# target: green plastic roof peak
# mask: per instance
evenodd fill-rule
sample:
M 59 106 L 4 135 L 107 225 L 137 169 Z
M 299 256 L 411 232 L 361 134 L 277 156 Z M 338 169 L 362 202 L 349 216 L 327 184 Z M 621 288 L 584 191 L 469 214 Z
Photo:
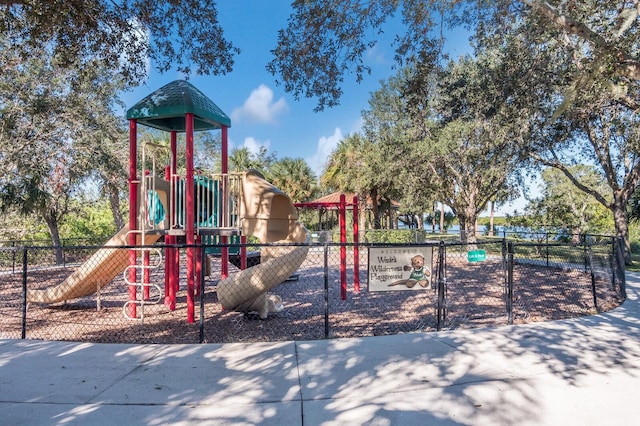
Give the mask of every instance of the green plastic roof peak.
M 194 116 L 194 131 L 217 129 L 231 126 L 230 119 L 216 104 L 189 82 L 182 80 L 176 80 L 162 87 L 144 98 L 128 110 L 126 115 L 127 119 L 135 119 L 138 123 L 162 130 L 183 132 L 187 129 L 185 115 L 191 112 Z

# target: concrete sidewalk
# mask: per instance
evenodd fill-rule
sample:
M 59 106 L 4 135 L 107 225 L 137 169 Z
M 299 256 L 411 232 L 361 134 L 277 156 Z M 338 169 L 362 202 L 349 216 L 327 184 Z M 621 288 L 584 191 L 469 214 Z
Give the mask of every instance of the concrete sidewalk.
M 243 344 L 165 345 L 94 344 L 11 340 L 0 340 L 0 425 L 204 424 L 219 425 L 461 425 L 626 425 L 640 422 L 640 274 L 627 274 L 628 300 L 620 307 L 606 314 L 562 321 L 496 328 L 351 339 Z

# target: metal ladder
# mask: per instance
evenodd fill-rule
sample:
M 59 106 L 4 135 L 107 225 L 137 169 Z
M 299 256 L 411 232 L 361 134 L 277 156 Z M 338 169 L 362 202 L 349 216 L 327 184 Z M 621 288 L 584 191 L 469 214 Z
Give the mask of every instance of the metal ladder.
M 134 249 L 143 253 L 148 252 L 149 254 L 154 253 L 153 260 L 149 265 L 145 265 L 138 262 L 136 265 L 130 265 L 126 267 L 123 273 L 123 277 L 126 284 L 130 286 L 132 285 L 137 287 L 136 294 L 136 300 L 129 300 L 123 304 L 123 314 L 126 319 L 134 321 L 144 321 L 144 307 L 147 305 L 154 305 L 159 303 L 163 297 L 163 289 L 157 284 L 149 282 L 147 283 L 140 281 L 131 282 L 128 276 L 131 269 L 136 269 L 136 277 L 143 277 L 145 269 L 149 271 L 159 268 L 163 263 L 162 251 L 158 248 L 136 248 Z M 140 314 L 135 318 L 128 317 L 128 308 L 132 303 L 141 309 L 135 309 Z M 145 300 L 144 296 L 145 292 L 145 288 L 152 289 L 153 287 L 155 295 L 151 296 L 151 291 L 149 299 Z M 138 259 L 144 259 L 144 256 L 137 256 Z

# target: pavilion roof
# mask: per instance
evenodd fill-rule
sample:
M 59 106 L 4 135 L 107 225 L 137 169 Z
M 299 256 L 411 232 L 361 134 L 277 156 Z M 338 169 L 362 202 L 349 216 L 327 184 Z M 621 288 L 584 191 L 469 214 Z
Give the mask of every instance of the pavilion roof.
M 312 201 L 303 204 L 329 204 L 333 203 L 338 204 L 340 201 L 341 192 L 336 192 L 329 194 Z M 346 203 L 352 203 L 353 198 L 356 194 L 352 192 L 344 193 L 346 201 Z M 392 199 L 391 204 L 392 208 L 399 208 L 400 204 Z M 367 207 L 372 206 L 372 202 L 371 197 L 367 197 Z

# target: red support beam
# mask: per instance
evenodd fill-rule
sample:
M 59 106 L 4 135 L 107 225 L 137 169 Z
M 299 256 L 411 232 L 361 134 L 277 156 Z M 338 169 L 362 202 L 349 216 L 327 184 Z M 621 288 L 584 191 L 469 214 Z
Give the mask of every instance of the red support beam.
M 218 226 L 227 227 L 231 224 L 227 223 L 229 205 L 228 202 L 229 198 L 228 189 L 228 129 L 226 126 L 222 126 L 221 131 L 221 172 L 223 175 L 222 185 L 221 210 L 220 215 L 222 218 L 222 224 L 218 223 Z M 229 236 L 221 236 L 220 241 L 222 245 L 221 250 L 221 279 L 227 278 L 229 274 L 229 250 L 228 246 L 229 240 Z
M 336 209 L 340 208 L 342 204 L 339 202 L 305 202 L 301 203 L 294 203 L 295 208 L 310 208 L 314 209 L 323 208 L 332 208 Z M 345 201 L 345 206 L 348 205 Z M 341 196 L 345 196 L 342 193 Z
M 346 266 L 346 198 L 344 194 L 340 194 L 340 199 L 339 221 L 340 235 L 340 266 L 341 288 L 341 299 L 346 301 L 347 297 Z
M 196 251 L 193 247 L 195 243 L 195 223 L 194 170 L 194 115 L 191 113 L 186 113 L 185 118 L 186 122 L 185 131 L 186 146 L 185 151 L 186 162 L 185 185 L 185 194 L 186 198 L 185 209 L 185 222 L 187 253 L 187 321 L 191 323 L 195 322 L 195 299 L 194 295 L 195 289 L 195 263 Z
M 228 173 L 228 129 L 226 126 L 222 126 L 221 129 L 221 173 Z
M 358 210 L 358 197 L 354 195 L 353 200 L 353 238 L 354 246 L 353 250 L 354 285 L 354 291 L 358 293 L 360 292 L 359 260 L 359 226 L 358 219 L 359 221 Z
M 175 249 L 172 247 L 165 247 L 165 295 L 164 302 L 166 307 L 171 311 L 175 310 L 175 283 L 176 275 L 174 261 Z M 171 163 L 165 167 L 165 180 L 169 182 L 170 186 L 170 194 L 168 194 L 168 202 L 169 204 L 167 213 L 169 220 L 169 229 L 171 229 L 173 215 L 173 211 L 175 202 L 174 197 L 175 197 L 172 184 L 172 180 Z M 164 238 L 164 242 L 168 246 L 175 244 L 175 237 L 167 234 Z
M 137 230 L 138 198 L 137 159 L 137 122 L 133 119 L 129 121 L 129 228 L 128 243 L 131 247 L 136 245 L 137 240 L 135 231 Z M 127 315 L 131 318 L 136 318 L 137 316 L 135 300 L 137 299 L 137 288 L 135 284 L 137 281 L 137 272 L 135 267 L 137 262 L 137 253 L 135 249 L 129 249 L 129 262 L 128 279 L 130 283 L 128 290 L 129 301 L 133 301 L 128 306 Z
M 195 262 L 196 267 L 195 268 L 195 274 L 194 278 L 195 286 L 195 296 L 200 295 L 199 290 L 200 292 L 200 282 L 202 275 L 204 265 L 202 263 L 202 238 L 199 234 L 196 238 L 196 243 L 198 247 L 194 251 L 196 257 Z
M 240 243 L 243 244 L 240 248 L 240 269 L 243 270 L 247 268 L 247 249 L 245 244 L 247 243 L 247 237 L 243 234 L 240 238 Z
M 170 135 L 171 164 L 170 165 L 172 181 L 171 186 L 172 200 L 170 209 L 171 213 L 172 222 L 169 227 L 173 228 L 178 214 L 176 206 L 177 202 L 177 196 L 176 192 L 177 188 L 177 131 L 172 131 Z M 170 309 L 175 311 L 176 294 L 179 290 L 180 262 L 180 255 L 179 250 L 174 248 L 172 251 L 172 258 L 171 260 L 173 264 L 171 281 L 172 283 L 171 304 Z M 177 243 L 177 237 L 173 236 L 170 239 L 173 245 Z

